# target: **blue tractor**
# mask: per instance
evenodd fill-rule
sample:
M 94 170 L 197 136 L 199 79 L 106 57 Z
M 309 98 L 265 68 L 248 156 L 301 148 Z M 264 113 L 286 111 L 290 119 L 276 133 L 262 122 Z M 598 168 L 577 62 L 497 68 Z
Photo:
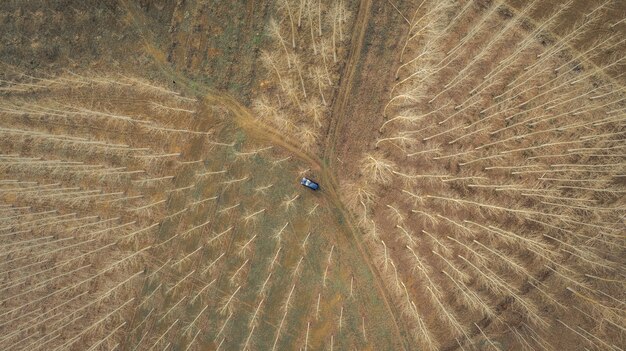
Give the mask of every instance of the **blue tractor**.
M 319 184 L 307 178 L 302 178 L 300 183 L 304 186 L 309 188 L 315 191 L 319 189 Z

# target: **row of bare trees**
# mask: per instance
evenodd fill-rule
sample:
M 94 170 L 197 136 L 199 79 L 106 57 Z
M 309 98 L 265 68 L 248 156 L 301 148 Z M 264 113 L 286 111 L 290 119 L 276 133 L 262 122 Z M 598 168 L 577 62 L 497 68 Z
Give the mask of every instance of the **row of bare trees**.
M 183 165 L 180 152 L 164 152 L 168 146 L 147 143 L 139 136 L 158 135 L 164 140 L 177 140 L 180 135 L 206 138 L 207 133 L 191 130 L 195 100 L 142 80 L 132 78 L 83 76 L 69 72 L 65 75 L 40 78 L 9 71 L 10 79 L 4 79 L 0 107 L 3 153 L 0 157 L 0 201 L 2 205 L 2 281 L 3 301 L 1 315 L 3 336 L 0 342 L 6 349 L 43 350 L 116 348 L 131 322 L 130 312 L 138 305 L 142 281 L 146 279 L 145 267 L 157 241 L 154 237 L 162 222 L 148 225 L 151 216 L 145 216 L 157 194 L 154 186 L 169 188 L 173 177 L 162 174 Z M 126 104 L 111 104 L 106 100 L 120 97 L 144 101 L 161 100 L 153 105 L 153 118 L 149 119 Z M 125 139 L 124 134 L 137 132 L 137 138 Z M 171 122 L 183 124 L 183 128 L 172 126 Z
M 386 106 L 380 106 L 385 116 L 375 148 L 364 155 L 359 166 L 363 177 L 345 186 L 346 199 L 367 233 L 382 274 L 418 344 L 427 350 L 456 346 L 468 350 L 482 344 L 498 350 L 497 335 L 508 334 L 521 349 L 556 349 L 555 329 L 592 349 L 615 349 L 623 332 L 622 292 L 624 191 L 624 89 L 611 75 L 623 65 L 624 38 L 611 31 L 601 31 L 596 40 L 588 41 L 591 32 L 599 28 L 614 2 L 604 0 L 572 23 L 571 2 L 553 7 L 549 12 L 537 14 L 539 2 L 532 1 L 515 10 L 502 1 L 494 1 L 484 8 L 471 0 L 453 8 L 451 2 L 426 0 L 416 3 L 402 47 L 395 83 Z

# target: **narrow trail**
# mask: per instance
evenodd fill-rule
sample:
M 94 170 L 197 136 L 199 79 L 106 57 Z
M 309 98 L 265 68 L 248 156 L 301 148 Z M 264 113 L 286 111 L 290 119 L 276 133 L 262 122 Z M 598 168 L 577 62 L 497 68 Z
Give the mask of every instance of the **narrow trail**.
M 191 92 L 203 98 L 203 102 L 209 106 L 219 106 L 225 109 L 234 120 L 237 125 L 245 131 L 247 136 L 257 140 L 266 142 L 284 149 L 310 166 L 311 170 L 319 172 L 321 182 L 323 187 L 322 196 L 339 211 L 341 217 L 349 224 L 349 234 L 345 241 L 350 247 L 345 249 L 356 249 L 372 275 L 376 288 L 391 318 L 389 322 L 398 341 L 397 346 L 406 351 L 411 349 L 405 328 L 399 325 L 399 311 L 392 306 L 386 288 L 381 282 L 380 273 L 372 261 L 371 256 L 367 249 L 361 242 L 360 230 L 349 211 L 345 207 L 340 198 L 338 191 L 338 183 L 335 178 L 333 170 L 334 147 L 340 132 L 353 82 L 354 77 L 361 55 L 365 36 L 370 19 L 372 0 L 361 0 L 357 17 L 354 27 L 348 61 L 338 92 L 338 97 L 334 105 L 332 114 L 333 118 L 329 127 L 324 149 L 324 160 L 300 150 L 296 141 L 275 131 L 254 118 L 252 112 L 229 94 L 213 90 L 205 85 L 200 85 L 173 69 L 166 61 L 163 53 L 153 45 L 155 39 L 140 24 L 146 22 L 146 18 L 125 0 L 120 0 L 122 5 L 128 12 L 135 26 L 140 32 L 146 52 L 151 55 L 165 75 L 180 83 Z
M 365 36 L 368 26 L 370 18 L 372 4 L 372 0 L 361 0 L 356 20 L 353 26 L 353 31 L 349 53 L 348 61 L 344 70 L 338 91 L 336 100 L 333 105 L 333 110 L 331 116 L 331 122 L 327 134 L 323 152 L 323 157 L 330 168 L 334 163 L 335 158 L 334 155 L 335 147 L 346 113 L 347 104 L 352 87 L 355 73 L 360 60 Z
M 342 126 L 345 120 L 347 106 L 353 87 L 354 78 L 361 59 L 365 37 L 371 17 L 372 5 L 372 0 L 361 0 L 353 29 L 347 65 L 342 75 L 336 101 L 334 102 L 330 125 L 327 134 L 323 152 L 324 165 L 321 178 L 332 204 L 338 209 L 349 224 L 353 245 L 359 252 L 363 260 L 368 266 L 369 271 L 373 274 L 376 287 L 389 313 L 392 317 L 391 323 L 400 345 L 403 350 L 411 350 L 404 324 L 401 328 L 398 321 L 400 312 L 392 306 L 386 288 L 381 282 L 380 272 L 374 265 L 371 258 L 372 256 L 366 246 L 362 245 L 360 229 L 349 212 L 341 201 L 337 190 L 338 186 L 334 176 L 335 152 L 335 146 L 341 133 Z
M 209 91 L 204 98 L 204 102 L 210 106 L 219 106 L 226 109 L 234 119 L 236 124 L 245 131 L 247 136 L 259 141 L 263 141 L 282 148 L 288 151 L 296 157 L 308 164 L 312 170 L 321 171 L 323 166 L 320 160 L 315 156 L 309 154 L 300 149 L 297 142 L 286 136 L 280 134 L 260 122 L 254 118 L 251 111 L 229 95 L 213 91 Z

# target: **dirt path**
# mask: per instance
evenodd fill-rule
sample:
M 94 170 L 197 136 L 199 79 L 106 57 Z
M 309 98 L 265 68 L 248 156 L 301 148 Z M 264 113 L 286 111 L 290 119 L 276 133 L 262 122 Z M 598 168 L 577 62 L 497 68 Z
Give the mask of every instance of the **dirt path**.
M 361 0 L 356 20 L 353 26 L 353 32 L 347 65 L 341 77 L 337 98 L 333 106 L 330 125 L 327 134 L 323 152 L 323 157 L 331 169 L 336 158 L 335 153 L 335 146 L 341 127 L 346 115 L 345 111 L 354 80 L 354 76 L 360 60 L 366 31 L 369 23 L 372 4 L 371 0 Z
M 379 272 L 372 262 L 371 255 L 365 246 L 361 244 L 360 230 L 354 221 L 352 216 L 343 204 L 338 196 L 336 182 L 332 174 L 326 166 L 322 171 L 322 183 L 325 187 L 325 193 L 329 200 L 340 212 L 343 218 L 348 223 L 352 248 L 357 250 L 365 263 L 367 264 L 369 270 L 373 275 L 375 284 L 381 298 L 385 304 L 385 306 L 392 318 L 390 323 L 393 328 L 398 340 L 398 345 L 402 347 L 402 350 L 410 350 L 409 344 L 406 335 L 403 331 L 398 323 L 399 312 L 391 305 L 386 288 L 381 282 L 382 280 Z
M 359 237 L 360 231 L 349 212 L 341 201 L 338 192 L 334 173 L 336 157 L 335 146 L 340 135 L 347 115 L 346 111 L 352 90 L 355 74 L 362 58 L 362 54 L 365 36 L 371 18 L 372 0 L 361 0 L 357 16 L 354 24 L 348 61 L 340 82 L 337 98 L 333 106 L 332 117 L 327 134 L 323 152 L 324 167 L 321 178 L 332 204 L 338 209 L 349 224 L 353 247 L 358 250 L 363 260 L 367 264 L 370 271 L 374 275 L 376 287 L 389 312 L 392 317 L 391 324 L 399 341 L 399 345 L 405 350 L 410 349 L 405 333 L 398 323 L 399 312 L 391 304 L 385 287 L 381 282 L 380 273 L 371 260 L 371 255 L 361 241 Z
M 322 163 L 318 158 L 303 151 L 298 146 L 296 141 L 273 130 L 269 127 L 261 123 L 254 118 L 250 110 L 241 104 L 231 96 L 217 92 L 209 91 L 205 96 L 205 102 L 211 106 L 220 106 L 227 109 L 232 116 L 239 127 L 245 130 L 247 136 L 257 140 L 267 142 L 273 145 L 278 146 L 288 151 L 293 155 L 308 164 L 312 170 L 321 171 L 323 167 Z
M 327 134 L 323 152 L 324 167 L 321 178 L 331 202 L 341 213 L 349 224 L 353 247 L 358 250 L 363 260 L 367 264 L 370 271 L 374 275 L 376 287 L 392 318 L 390 322 L 399 341 L 399 345 L 405 350 L 410 349 L 405 330 L 398 325 L 399 312 L 391 305 L 386 288 L 381 282 L 380 273 L 371 260 L 371 255 L 365 246 L 361 244 L 360 231 L 349 212 L 341 201 L 338 192 L 338 186 L 334 173 L 336 159 L 335 146 L 340 135 L 347 115 L 346 111 L 352 90 L 355 74 L 360 63 L 366 34 L 371 19 L 372 5 L 372 0 L 361 0 L 356 20 L 354 24 L 348 61 L 340 82 L 337 98 L 333 106 L 331 122 Z

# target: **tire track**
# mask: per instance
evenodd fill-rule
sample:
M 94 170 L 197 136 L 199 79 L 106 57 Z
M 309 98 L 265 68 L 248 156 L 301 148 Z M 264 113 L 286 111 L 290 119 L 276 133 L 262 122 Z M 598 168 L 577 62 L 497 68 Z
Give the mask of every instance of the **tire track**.
M 347 64 L 345 70 L 342 75 L 339 88 L 331 116 L 331 122 L 328 130 L 323 152 L 323 159 L 327 162 L 329 167 L 332 167 L 334 160 L 334 152 L 335 146 L 344 117 L 356 70 L 361 57 L 365 35 L 369 21 L 372 4 L 372 0 L 361 0 L 357 16 L 353 28 L 353 35 L 351 39 L 351 46 Z
M 322 170 L 322 180 L 329 194 L 330 200 L 348 222 L 353 245 L 359 252 L 362 258 L 374 276 L 376 287 L 391 316 L 395 333 L 403 350 L 410 350 L 410 344 L 407 337 L 408 334 L 404 327 L 401 328 L 398 322 L 399 312 L 391 305 L 386 288 L 381 282 L 380 273 L 371 260 L 372 256 L 366 247 L 361 244 L 359 237 L 361 233 L 352 216 L 341 201 L 337 191 L 338 185 L 333 173 L 335 161 L 335 147 L 345 119 L 347 106 L 351 92 L 354 78 L 361 56 L 366 32 L 370 21 L 372 8 L 372 0 L 361 0 L 356 20 L 354 24 L 350 50 L 347 64 L 341 80 L 339 90 L 333 108 L 331 122 L 328 130 L 323 152 L 323 158 L 324 166 Z

